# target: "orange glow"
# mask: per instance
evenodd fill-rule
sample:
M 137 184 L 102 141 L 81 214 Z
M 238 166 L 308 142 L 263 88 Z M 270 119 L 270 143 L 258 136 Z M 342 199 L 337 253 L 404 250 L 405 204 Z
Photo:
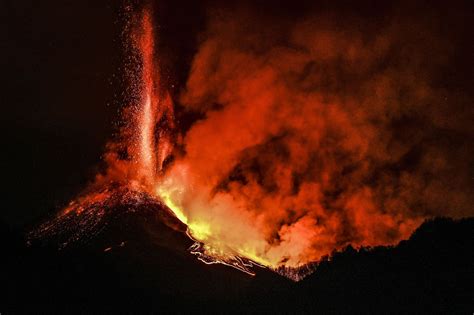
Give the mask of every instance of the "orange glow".
M 210 37 L 202 43 L 196 56 L 181 101 L 188 109 L 204 113 L 206 117 L 195 123 L 186 134 L 183 141 L 185 154 L 179 155 L 157 183 L 155 192 L 188 228 L 188 235 L 200 244 L 194 252 L 206 263 L 216 261 L 232 265 L 241 257 L 275 270 L 284 270 L 287 275 L 294 278 L 300 268 L 350 244 L 356 247 L 394 244 L 408 237 L 426 216 L 417 212 L 410 213 L 404 200 L 400 203 L 404 208 L 390 208 L 369 180 L 374 168 L 370 163 L 382 164 L 391 162 L 384 156 L 378 156 L 384 150 L 376 146 L 385 133 L 383 129 L 378 130 L 370 122 L 371 111 L 381 105 L 374 101 L 363 107 L 355 97 L 347 100 L 337 95 L 325 97 L 318 92 L 318 86 L 325 82 L 317 72 L 306 75 L 306 65 L 332 66 L 341 60 L 352 64 L 354 59 L 364 64 L 377 63 L 378 54 L 383 54 L 387 44 L 385 39 L 377 40 L 372 47 L 362 47 L 357 38 L 346 37 L 336 32 L 318 31 L 304 23 L 295 30 L 290 39 L 296 46 L 304 47 L 303 51 L 267 47 L 257 54 L 253 48 L 261 44 L 259 37 L 246 48 L 249 40 L 245 32 L 238 34 L 239 24 L 231 18 L 211 24 Z M 382 83 L 376 83 L 380 93 L 389 93 Z M 221 104 L 219 108 L 213 108 L 211 104 Z M 305 86 L 315 85 L 312 91 Z M 294 75 L 302 72 L 301 78 Z

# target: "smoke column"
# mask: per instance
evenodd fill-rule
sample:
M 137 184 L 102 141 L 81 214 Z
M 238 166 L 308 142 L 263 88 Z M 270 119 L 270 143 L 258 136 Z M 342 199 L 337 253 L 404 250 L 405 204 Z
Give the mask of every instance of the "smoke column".
M 188 80 L 180 101 L 187 111 L 202 115 L 183 136 L 182 149 L 160 183 L 158 193 L 188 224 L 192 236 L 206 244 L 209 255 L 219 257 L 227 255 L 243 256 L 273 268 L 303 266 L 350 244 L 357 247 L 395 244 L 409 237 L 424 219 L 434 216 L 460 217 L 472 214 L 473 194 L 469 171 L 473 127 L 467 117 L 473 117 L 468 96 L 438 84 L 454 54 L 452 48 L 425 20 L 403 20 L 395 15 L 377 24 L 352 15 L 348 19 L 327 14 L 306 17 L 297 21 L 276 19 L 245 10 L 211 11 L 208 26 L 194 59 Z

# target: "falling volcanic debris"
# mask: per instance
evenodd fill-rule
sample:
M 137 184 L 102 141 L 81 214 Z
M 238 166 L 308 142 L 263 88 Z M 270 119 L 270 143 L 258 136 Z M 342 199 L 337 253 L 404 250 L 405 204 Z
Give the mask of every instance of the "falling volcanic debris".
M 375 34 L 340 31 L 326 19 L 309 19 L 276 31 L 254 26 L 256 20 L 247 11 L 228 16 L 220 14 L 209 23 L 209 36 L 201 43 L 180 101 L 186 110 L 202 113 L 202 117 L 181 137 L 175 125 L 172 100 L 160 79 L 151 7 L 145 7 L 136 22 L 132 17 L 130 40 L 139 65 L 133 88 L 138 103 L 125 108 L 124 116 L 127 121 L 117 141 L 110 142 L 105 158 L 108 166 L 104 174 L 99 174 L 88 189 L 65 208 L 53 221 L 45 223 L 32 233 L 33 239 L 63 230 L 67 217 L 83 218 L 80 232 L 64 242 L 61 246 L 94 231 L 106 208 L 114 203 L 141 202 L 163 203 L 186 227 L 188 236 L 196 242 L 189 250 L 205 263 L 222 263 L 254 275 L 253 265 L 270 268 L 297 281 L 312 271 L 316 261 L 348 245 L 363 246 L 392 245 L 408 237 L 426 218 L 442 213 L 437 207 L 422 205 L 418 199 L 442 193 L 451 206 L 453 216 L 463 216 L 469 209 L 469 201 L 463 193 L 453 194 L 435 181 L 426 180 L 433 171 L 443 171 L 444 153 L 431 145 L 427 147 L 428 154 L 419 157 L 418 169 L 404 165 L 425 135 L 420 131 L 407 129 L 404 133 L 396 133 L 394 126 L 406 115 L 419 119 L 411 111 L 424 109 L 439 93 L 430 86 L 427 73 L 434 70 L 426 68 L 416 50 L 402 49 L 394 54 L 393 49 L 406 31 L 390 26 Z M 410 64 L 404 64 L 408 50 L 412 58 Z M 424 121 L 431 123 L 437 119 L 428 116 Z

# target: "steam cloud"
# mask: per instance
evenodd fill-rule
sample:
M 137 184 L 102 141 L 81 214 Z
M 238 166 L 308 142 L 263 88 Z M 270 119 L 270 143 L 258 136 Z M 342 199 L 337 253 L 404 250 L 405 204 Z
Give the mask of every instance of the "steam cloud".
M 241 10 L 232 12 L 214 11 L 193 62 L 191 71 L 180 101 L 187 111 L 198 112 L 202 115 L 183 136 L 181 153 L 167 171 L 171 185 L 184 188 L 173 193 L 191 222 L 206 222 L 215 242 L 228 244 L 232 248 L 241 248 L 277 265 L 296 266 L 315 260 L 347 245 L 366 246 L 393 244 L 408 237 L 425 218 L 433 216 L 472 216 L 472 170 L 471 166 L 473 125 L 469 118 L 473 116 L 470 96 L 451 86 L 443 86 L 440 82 L 455 57 L 455 47 L 425 20 L 392 18 L 375 22 L 352 16 L 346 19 L 327 13 L 294 21 L 277 19 Z

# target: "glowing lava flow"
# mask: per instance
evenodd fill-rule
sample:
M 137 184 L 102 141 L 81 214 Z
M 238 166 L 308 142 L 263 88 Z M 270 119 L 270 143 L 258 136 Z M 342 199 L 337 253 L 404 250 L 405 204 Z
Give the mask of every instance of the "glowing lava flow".
M 140 28 L 134 35 L 135 45 L 139 50 L 141 62 L 141 105 L 137 112 L 136 122 L 139 136 L 135 143 L 139 148 L 135 158 L 138 165 L 139 181 L 141 186 L 161 199 L 181 222 L 187 225 L 188 229 L 187 234 L 196 243 L 189 250 L 202 261 L 207 264 L 221 263 L 235 268 L 252 275 L 254 274 L 249 268 L 255 265 L 270 266 L 269 262 L 252 253 L 232 248 L 218 241 L 213 234 L 212 223 L 204 220 L 190 219 L 175 199 L 176 196 L 182 193 L 185 186 L 171 185 L 176 183 L 166 175 L 160 177 L 164 161 L 169 155 L 173 147 L 168 133 L 156 126 L 164 114 L 168 126 L 173 126 L 172 107 L 171 99 L 167 93 L 160 93 L 159 71 L 154 60 L 154 38 L 151 13 L 149 9 L 143 12 Z
M 260 232 L 256 224 L 250 220 L 242 222 L 242 218 L 234 218 L 228 214 L 232 206 L 230 199 L 219 207 L 203 198 L 206 193 L 198 193 L 197 201 L 201 199 L 202 212 L 198 213 L 189 213 L 186 206 L 182 204 L 185 197 L 196 193 L 197 187 L 193 188 L 187 176 L 187 168 L 184 166 L 175 168 L 181 170 L 177 174 L 170 173 L 157 185 L 156 193 L 160 198 L 173 212 L 180 221 L 187 225 L 187 235 L 196 242 L 190 249 L 191 253 L 197 256 L 199 260 L 207 264 L 214 264 L 218 263 L 230 266 L 251 275 L 255 275 L 253 266 L 266 267 L 279 273 L 295 281 L 299 281 L 315 270 L 315 264 L 306 262 L 295 265 L 285 264 L 280 255 L 272 255 L 271 247 Z M 216 214 L 216 209 L 222 212 Z

